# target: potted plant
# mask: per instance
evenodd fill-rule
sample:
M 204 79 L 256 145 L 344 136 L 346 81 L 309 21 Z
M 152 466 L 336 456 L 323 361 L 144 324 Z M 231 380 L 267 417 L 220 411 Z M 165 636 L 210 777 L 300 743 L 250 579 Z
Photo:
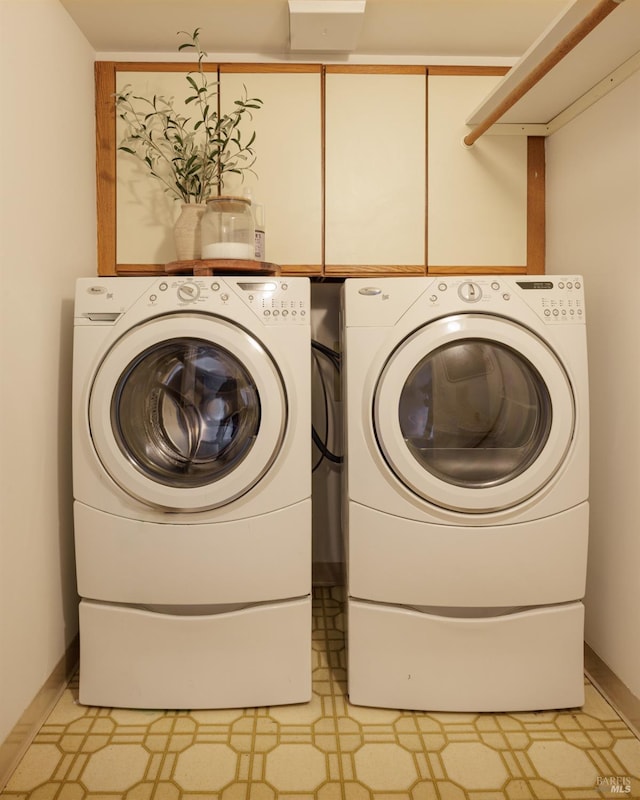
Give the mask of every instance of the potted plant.
M 218 112 L 218 81 L 210 79 L 202 64 L 208 54 L 201 48 L 199 27 L 191 35 L 183 31 L 177 34 L 188 38 L 179 46 L 178 51 L 194 50 L 197 56 L 197 69 L 186 74 L 187 95 L 182 104 L 195 110 L 191 117 L 176 107 L 175 98 L 157 95 L 147 98 L 135 94 L 129 84 L 115 94 L 116 113 L 126 126 L 126 131 L 117 149 L 138 158 L 146 167 L 150 175 L 159 181 L 168 195 L 182 204 L 182 213 L 175 224 L 177 260 L 200 258 L 199 221 L 209 197 L 216 196 L 224 185 L 224 175 L 251 172 L 256 159 L 253 147 L 256 135 L 254 130 L 245 141 L 242 135 L 240 125 L 244 118 L 252 119 L 252 112 L 262 106 L 261 99 L 248 97 L 246 86 L 242 97 L 234 101 L 234 109 L 225 115 Z

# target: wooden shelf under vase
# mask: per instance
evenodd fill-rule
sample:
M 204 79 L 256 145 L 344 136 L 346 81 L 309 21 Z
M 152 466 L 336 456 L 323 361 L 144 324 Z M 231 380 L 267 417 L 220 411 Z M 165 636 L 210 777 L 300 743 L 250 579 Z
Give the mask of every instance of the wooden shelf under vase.
M 262 275 L 280 275 L 281 269 L 279 265 L 273 263 L 254 260 L 226 259 L 210 259 L 206 260 L 191 260 L 175 261 L 165 264 L 165 273 L 172 275 L 184 274 L 198 276 L 249 274 Z

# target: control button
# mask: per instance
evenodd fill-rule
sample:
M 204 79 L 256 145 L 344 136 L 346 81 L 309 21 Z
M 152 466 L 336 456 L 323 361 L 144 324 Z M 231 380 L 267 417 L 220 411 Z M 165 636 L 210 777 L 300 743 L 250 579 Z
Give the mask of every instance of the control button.
M 438 289 L 443 292 L 447 290 L 447 288 L 448 288 L 446 283 L 441 283 L 438 285 Z
M 557 308 L 554 308 L 552 313 L 553 313 L 554 316 L 559 316 L 559 312 Z
M 282 311 L 282 316 L 288 316 L 289 312 L 286 309 Z
M 178 286 L 177 293 L 179 298 L 184 301 L 194 301 L 198 299 L 200 292 L 199 286 L 192 282 L 187 282 Z
M 572 289 L 573 287 L 573 283 L 568 281 L 566 285 L 567 289 Z
M 271 310 L 265 309 L 263 313 L 264 316 L 266 317 L 270 316 L 271 312 L 269 311 Z
M 505 301 L 509 301 L 511 296 L 509 292 L 504 292 L 502 296 Z
M 164 281 L 160 283 L 159 286 L 160 291 L 166 291 L 168 288 L 168 284 Z
M 544 311 L 544 315 L 548 317 L 551 315 L 551 312 L 547 307 Z
M 497 281 L 493 281 L 491 285 L 491 288 L 495 291 L 499 290 L 500 286 L 500 285 Z
M 157 295 L 155 294 L 151 294 L 149 299 L 150 299 L 151 302 L 156 302 L 157 300 Z
M 582 309 L 578 309 L 577 314 L 579 315 L 577 316 L 582 316 L 583 312 Z
M 306 312 L 305 310 L 301 310 L 300 313 L 301 316 L 306 316 Z
M 476 302 L 480 300 L 482 296 L 482 290 L 477 284 L 470 281 L 466 281 L 460 285 L 458 292 L 461 299 L 466 302 Z
M 559 282 L 558 287 L 558 288 L 563 289 L 565 286 L 564 282 Z
M 279 312 L 280 313 L 278 309 L 275 309 L 273 312 L 273 316 L 279 316 Z
M 292 316 L 296 316 L 297 315 L 297 311 L 295 310 L 294 310 L 290 313 L 292 313 Z
M 284 283 L 282 284 L 281 285 L 281 289 L 286 291 L 288 288 L 288 284 Z
M 219 291 L 220 287 L 220 284 L 217 282 L 215 282 L 211 284 L 211 289 L 216 292 Z
M 582 285 L 579 281 L 576 281 L 574 284 L 575 288 L 577 289 L 581 289 Z
M 220 296 L 222 301 L 226 302 L 229 298 L 229 295 L 225 293 L 221 295 Z
M 438 300 L 438 296 L 436 295 L 432 295 L 431 294 L 430 299 L 432 302 L 436 302 Z

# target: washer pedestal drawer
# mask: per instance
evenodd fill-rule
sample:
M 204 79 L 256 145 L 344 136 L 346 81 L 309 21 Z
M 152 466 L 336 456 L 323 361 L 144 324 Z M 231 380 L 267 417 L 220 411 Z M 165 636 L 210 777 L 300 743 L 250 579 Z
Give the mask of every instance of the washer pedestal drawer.
M 80 680 L 79 699 L 81 704 L 113 707 L 163 709 L 236 708 L 307 702 L 311 697 L 311 598 L 305 598 L 257 605 L 231 610 L 221 608 L 218 614 L 211 608 L 200 614 L 192 608 L 184 609 L 192 613 L 167 613 L 142 608 L 82 600 L 80 604 Z
M 578 707 L 584 703 L 583 648 L 584 607 L 581 602 L 514 611 L 497 616 L 440 616 L 437 612 L 351 600 L 348 604 L 348 688 L 350 702 L 356 705 L 429 711 L 474 712 L 520 711 Z

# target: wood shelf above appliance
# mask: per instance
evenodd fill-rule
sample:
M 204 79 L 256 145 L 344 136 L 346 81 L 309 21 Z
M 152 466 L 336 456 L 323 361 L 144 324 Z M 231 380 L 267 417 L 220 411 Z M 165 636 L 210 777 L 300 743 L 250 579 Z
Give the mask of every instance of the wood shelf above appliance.
M 247 274 L 272 276 L 280 275 L 281 270 L 279 265 L 273 263 L 254 260 L 226 259 L 210 259 L 202 260 L 173 261 L 165 265 L 165 273 L 172 275 L 185 275 L 203 276 Z

